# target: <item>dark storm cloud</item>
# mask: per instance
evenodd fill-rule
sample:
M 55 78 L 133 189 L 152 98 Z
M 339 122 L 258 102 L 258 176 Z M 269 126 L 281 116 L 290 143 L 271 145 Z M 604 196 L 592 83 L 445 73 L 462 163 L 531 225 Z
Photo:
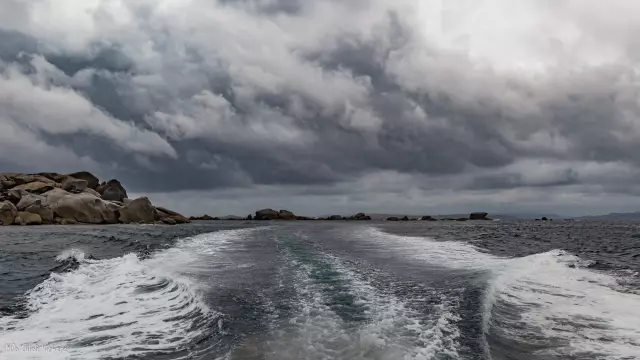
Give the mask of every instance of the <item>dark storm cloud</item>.
M 479 176 L 474 178 L 469 188 L 474 189 L 480 189 L 484 190 L 489 189 L 509 189 L 523 187 L 548 187 L 579 184 L 580 182 L 579 175 L 571 169 L 566 169 L 566 170 L 545 178 L 537 179 L 528 179 L 525 175 L 516 173 L 507 173 L 503 174 Z
M 297 14 L 302 10 L 303 4 L 301 0 L 217 0 L 220 4 L 236 6 L 240 8 L 249 9 L 261 13 L 270 15 L 285 14 Z
M 135 191 L 218 191 L 231 188 L 286 187 L 294 195 L 360 196 L 381 191 L 389 194 L 436 189 L 463 191 L 557 188 L 598 185 L 606 186 L 609 163 L 633 173 L 640 164 L 640 96 L 635 58 L 638 43 L 616 23 L 598 15 L 599 5 L 580 6 L 571 0 L 556 4 L 523 2 L 519 10 L 502 1 L 498 7 L 478 6 L 471 9 L 489 25 L 481 28 L 448 26 L 442 34 L 437 31 L 438 1 L 362 1 L 233 0 L 181 2 L 173 0 L 84 4 L 58 3 L 44 0 L 30 5 L 12 2 L 7 7 L 24 21 L 13 21 L 6 12 L 0 16 L 0 126 L 15 135 L 0 148 L 42 158 L 32 165 L 47 164 L 46 156 L 61 159 L 56 166 L 76 162 L 107 176 L 119 178 Z M 0 161 L 22 170 L 24 159 L 3 156 Z M 632 176 L 619 177 L 610 188 L 623 189 Z M 60 21 L 45 23 L 39 20 L 44 13 Z M 580 36 L 572 36 L 564 24 L 572 24 Z M 26 140 L 38 144 L 39 149 L 28 149 Z M 636 6 L 621 1 L 626 12 Z M 550 30 L 546 35 L 538 32 L 540 25 Z M 506 33 L 493 23 L 512 29 Z M 466 19 L 463 9 L 456 19 Z

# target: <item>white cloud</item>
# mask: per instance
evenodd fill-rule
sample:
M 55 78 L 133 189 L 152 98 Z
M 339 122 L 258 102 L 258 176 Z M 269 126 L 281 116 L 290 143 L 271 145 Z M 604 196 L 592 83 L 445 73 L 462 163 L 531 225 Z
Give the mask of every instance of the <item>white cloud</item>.
M 48 69 L 39 68 L 37 63 L 33 63 L 36 73 L 30 76 L 22 73 L 15 66 L 6 66 L 0 73 L 0 115 L 26 128 L 48 134 L 57 135 L 89 134 L 107 138 L 118 146 L 128 151 L 146 154 L 176 157 L 176 153 L 172 146 L 157 134 L 137 128 L 132 124 L 124 122 L 114 118 L 94 106 L 89 100 L 70 88 L 56 85 L 54 77 L 63 76 L 56 71 L 53 77 L 46 77 Z M 42 65 L 43 61 L 41 58 L 37 61 Z

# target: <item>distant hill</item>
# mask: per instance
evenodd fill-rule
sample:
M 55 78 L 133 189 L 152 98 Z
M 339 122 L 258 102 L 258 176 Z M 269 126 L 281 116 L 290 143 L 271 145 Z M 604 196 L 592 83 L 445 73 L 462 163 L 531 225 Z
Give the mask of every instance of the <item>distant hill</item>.
M 582 220 L 635 220 L 640 221 L 640 212 L 636 212 L 632 213 L 614 213 L 599 215 L 590 216 L 576 217 L 573 219 Z

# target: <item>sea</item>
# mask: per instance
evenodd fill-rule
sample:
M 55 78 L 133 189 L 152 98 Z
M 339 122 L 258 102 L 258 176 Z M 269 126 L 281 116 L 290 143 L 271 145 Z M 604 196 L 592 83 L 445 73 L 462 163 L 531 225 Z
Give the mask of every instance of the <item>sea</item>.
M 465 222 L 335 222 L 313 221 L 283 222 L 215 221 L 172 226 L 151 225 L 0 227 L 0 359 L 109 359 L 352 360 L 557 359 L 640 359 L 640 223 L 491 221 Z

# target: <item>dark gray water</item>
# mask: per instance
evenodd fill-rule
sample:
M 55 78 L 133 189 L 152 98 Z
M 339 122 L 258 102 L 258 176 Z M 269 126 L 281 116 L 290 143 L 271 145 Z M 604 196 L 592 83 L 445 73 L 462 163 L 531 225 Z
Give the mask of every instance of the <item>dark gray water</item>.
M 314 359 L 640 359 L 640 234 L 640 226 L 634 224 L 493 222 L 465 223 L 399 223 L 301 222 L 285 223 L 215 222 L 175 226 L 145 226 L 0 228 L 0 358 L 14 359 Z M 21 346 L 48 346 L 33 352 L 18 351 Z

